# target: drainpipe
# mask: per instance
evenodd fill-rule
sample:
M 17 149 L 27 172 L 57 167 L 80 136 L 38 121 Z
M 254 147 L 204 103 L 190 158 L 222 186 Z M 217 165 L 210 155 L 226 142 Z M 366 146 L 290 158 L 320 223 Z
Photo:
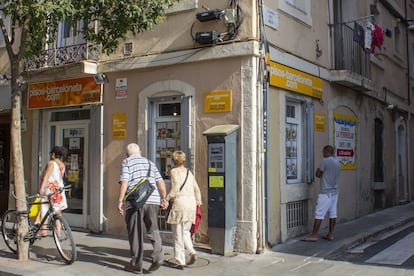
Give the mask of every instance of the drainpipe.
M 269 169 L 268 162 L 269 158 L 268 143 L 268 104 L 269 82 L 268 57 L 269 59 L 269 47 L 265 31 L 263 4 L 263 0 L 259 0 L 258 5 L 260 22 L 259 27 L 260 37 L 262 49 L 262 65 L 260 68 L 259 73 L 262 80 L 262 90 L 263 88 L 262 105 L 263 112 L 262 115 L 262 147 L 262 156 L 263 160 L 261 174 L 262 172 L 262 184 L 261 195 L 263 199 L 263 203 L 261 204 L 262 210 L 261 215 L 262 213 L 261 237 L 262 241 L 260 246 L 269 244 L 270 223 L 269 214 L 270 207 L 269 180 Z
M 408 34 L 409 30 L 408 28 L 409 26 L 408 11 L 407 4 L 407 0 L 404 1 L 405 5 L 405 12 L 406 28 L 405 32 L 406 38 L 406 43 L 407 65 L 407 102 L 408 106 L 407 127 L 407 133 L 406 131 L 407 139 L 407 153 L 408 151 L 407 157 L 408 155 L 407 162 L 407 173 L 408 193 L 408 201 L 411 201 L 411 184 L 410 186 L 411 180 L 411 169 L 410 171 L 411 165 L 410 143 L 411 144 L 410 136 L 411 110 L 411 76 L 410 61 L 409 42 L 409 38 Z

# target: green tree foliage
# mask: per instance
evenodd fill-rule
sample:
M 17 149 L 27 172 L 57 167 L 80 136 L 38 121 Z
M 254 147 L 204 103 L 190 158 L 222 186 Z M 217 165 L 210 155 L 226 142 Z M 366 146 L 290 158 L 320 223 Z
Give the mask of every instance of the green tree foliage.
M 154 25 L 162 21 L 165 13 L 165 9 L 171 6 L 176 0 L 31 0 L 0 0 L 0 26 L 5 42 L 5 48 L 9 57 L 11 78 L 10 82 L 12 94 L 11 133 L 11 143 L 14 189 L 16 197 L 16 209 L 21 212 L 26 210 L 23 160 L 20 123 L 21 111 L 21 97 L 24 87 L 24 59 L 38 55 L 48 43 L 54 42 L 57 38 L 59 23 L 65 21 L 71 22 L 74 27 L 79 20 L 88 23 L 80 30 L 86 41 L 100 47 L 103 53 L 110 54 L 116 50 L 120 39 L 151 29 Z M 24 237 L 27 233 L 28 229 L 27 221 L 22 214 L 18 232 L 18 260 L 28 260 L 28 243 L 24 241 Z M 6 20 L 10 20 L 10 31 L 6 27 Z

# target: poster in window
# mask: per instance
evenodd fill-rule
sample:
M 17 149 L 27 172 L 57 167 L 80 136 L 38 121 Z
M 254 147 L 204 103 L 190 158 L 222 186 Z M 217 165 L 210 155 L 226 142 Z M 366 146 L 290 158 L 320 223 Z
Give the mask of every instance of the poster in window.
M 297 179 L 297 166 L 296 161 L 297 163 L 297 159 L 291 158 L 292 159 L 287 159 L 287 179 Z
M 75 150 L 80 149 L 80 138 L 70 138 L 69 141 L 69 149 L 71 150 Z
M 297 125 L 287 123 L 286 130 L 286 153 L 287 157 L 296 157 L 297 155 Z

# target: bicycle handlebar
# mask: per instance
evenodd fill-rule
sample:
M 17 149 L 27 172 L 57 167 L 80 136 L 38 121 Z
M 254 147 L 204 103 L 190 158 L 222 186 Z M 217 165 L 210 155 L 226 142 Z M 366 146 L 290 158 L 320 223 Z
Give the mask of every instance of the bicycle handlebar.
M 31 199 L 39 197 L 45 198 L 49 198 L 55 194 L 58 193 L 60 193 L 67 190 L 73 186 L 69 184 L 70 185 L 67 185 L 63 187 L 57 189 L 53 192 L 49 194 L 45 195 L 41 194 L 43 195 L 39 194 L 29 195 L 25 198 L 30 199 Z

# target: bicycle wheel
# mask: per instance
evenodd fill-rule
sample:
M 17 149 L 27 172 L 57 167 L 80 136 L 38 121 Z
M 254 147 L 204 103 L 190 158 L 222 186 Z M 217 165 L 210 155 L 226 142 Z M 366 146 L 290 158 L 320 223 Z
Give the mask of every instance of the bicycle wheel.
M 51 223 L 52 227 L 53 237 L 58 251 L 60 255 L 64 260 L 66 264 L 71 264 L 75 261 L 77 256 L 76 247 L 70 227 L 67 221 L 60 215 L 55 215 L 52 219 Z
M 2 235 L 5 242 L 8 248 L 14 253 L 16 253 L 18 244 L 17 237 L 18 222 L 16 212 L 16 210 L 7 210 L 4 214 L 2 220 Z

